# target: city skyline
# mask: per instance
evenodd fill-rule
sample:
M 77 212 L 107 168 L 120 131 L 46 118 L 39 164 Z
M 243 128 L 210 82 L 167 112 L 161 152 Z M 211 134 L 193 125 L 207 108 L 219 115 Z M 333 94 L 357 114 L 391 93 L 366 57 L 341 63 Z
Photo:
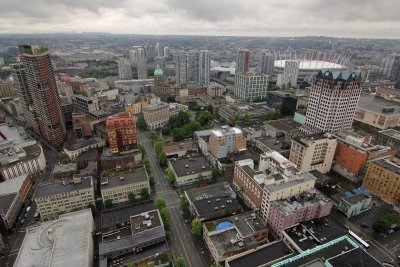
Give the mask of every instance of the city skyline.
M 335 1 L 334 6 L 322 0 L 309 0 L 300 2 L 282 1 L 264 1 L 255 0 L 230 4 L 225 0 L 214 3 L 210 1 L 196 1 L 160 0 L 148 2 L 129 0 L 116 2 L 96 1 L 95 7 L 90 1 L 60 1 L 56 3 L 37 0 L 24 3 L 20 0 L 11 2 L 0 0 L 0 33 L 23 33 L 98 32 L 132 34 L 183 35 L 240 36 L 321 36 L 367 38 L 400 38 L 398 28 L 400 21 L 396 11 L 400 9 L 400 2 L 394 0 L 376 1 Z M 60 17 L 60 10 L 69 10 Z

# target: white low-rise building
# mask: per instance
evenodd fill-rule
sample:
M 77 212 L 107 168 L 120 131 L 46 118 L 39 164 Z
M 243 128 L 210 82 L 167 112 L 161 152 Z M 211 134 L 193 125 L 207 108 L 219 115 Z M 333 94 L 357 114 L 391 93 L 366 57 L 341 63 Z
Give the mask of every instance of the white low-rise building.
M 175 178 L 175 182 L 177 186 L 181 186 L 188 185 L 200 180 L 200 178 L 205 179 L 210 179 L 212 175 L 212 167 L 206 159 L 205 157 L 201 156 L 200 157 L 184 158 L 173 159 L 169 161 L 169 167 L 173 170 Z
M 94 149 L 102 147 L 104 147 L 106 144 L 105 140 L 100 138 L 89 138 L 91 139 L 86 139 L 77 143 L 75 143 L 71 145 L 65 145 L 63 149 L 63 150 L 69 158 L 73 161 L 75 161 L 81 153 Z
M 93 267 L 93 260 L 94 248 L 92 234 L 95 228 L 91 210 L 89 209 L 82 210 L 62 215 L 60 215 L 58 219 L 43 223 L 37 226 L 28 227 L 17 257 L 13 267 L 30 267 L 35 266 L 58 267 L 67 267 L 71 266 L 82 267 Z

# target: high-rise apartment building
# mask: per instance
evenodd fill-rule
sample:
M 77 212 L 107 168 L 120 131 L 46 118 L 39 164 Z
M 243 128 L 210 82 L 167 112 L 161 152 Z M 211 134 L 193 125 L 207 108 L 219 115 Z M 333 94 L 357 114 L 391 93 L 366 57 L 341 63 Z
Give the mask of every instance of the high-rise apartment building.
M 195 54 L 196 59 L 195 63 L 197 67 L 197 80 L 199 85 L 202 86 L 208 86 L 210 83 L 210 55 L 208 51 L 201 51 Z
M 15 93 L 15 86 L 13 81 L 9 80 L 0 80 L 0 97 L 10 97 L 14 95 Z
M 296 60 L 286 60 L 283 72 L 284 77 L 287 79 L 289 85 L 294 86 L 296 86 L 297 82 L 298 75 L 299 71 L 299 67 L 300 61 Z
M 119 78 L 123 80 L 128 80 L 133 78 L 132 73 L 131 62 L 129 62 L 129 60 L 122 58 L 121 58 L 117 60 L 118 66 L 118 70 Z
M 22 63 L 10 64 L 12 76 L 14 80 L 16 89 L 19 97 L 24 117 L 25 122 L 28 127 L 33 129 L 35 132 L 39 133 L 38 123 L 36 111 L 34 110 L 33 101 L 31 93 L 32 93 L 28 85 L 27 77 L 24 65 Z
M 118 153 L 125 150 L 123 148 L 129 148 L 137 144 L 136 131 L 136 124 L 135 119 L 129 112 L 126 112 L 108 117 L 106 121 L 106 126 L 109 144 L 110 149 L 112 153 Z
M 351 129 L 354 116 L 361 93 L 361 73 L 358 71 L 327 71 L 320 71 L 317 75 L 316 80 L 312 87 L 310 94 L 307 110 L 305 123 L 302 128 L 303 132 L 310 133 L 326 132 L 335 133 L 344 130 L 349 130 Z
M 246 140 L 244 136 L 242 131 L 238 128 L 234 127 L 223 126 L 219 129 L 212 130 L 209 142 L 210 144 L 210 152 L 212 156 L 216 159 L 220 158 L 227 157 L 229 153 L 238 152 L 246 150 Z
M 258 72 L 268 75 L 271 77 L 272 77 L 274 70 L 274 62 L 275 58 L 272 52 L 273 51 L 264 51 L 262 54 L 258 64 Z
M 389 77 L 391 81 L 396 81 L 396 82 L 400 81 L 400 55 L 395 55 L 397 56 L 394 56 L 393 64 L 390 73 L 390 77 Z
M 264 74 L 246 73 L 236 73 L 235 76 L 235 80 L 234 95 L 244 100 L 251 100 L 255 98 L 264 98 L 267 96 L 268 86 L 268 76 Z
M 380 71 L 387 76 L 390 76 L 391 72 L 393 67 L 394 61 L 396 57 L 400 57 L 400 55 L 392 54 L 391 54 L 383 57 L 379 68 Z
M 202 51 L 188 54 L 179 54 L 175 56 L 175 61 L 176 81 L 177 85 L 180 85 L 190 83 L 195 83 L 201 86 L 208 86 L 210 82 L 210 78 L 209 74 L 210 68 L 210 55 L 208 51 Z
M 250 53 L 248 49 L 239 49 L 236 60 L 236 66 L 235 73 L 246 73 L 250 70 L 249 69 Z
M 170 56 L 170 48 L 168 47 L 164 47 L 163 51 L 163 55 L 165 58 L 169 58 Z
M 333 135 L 327 134 L 324 135 L 318 134 L 317 135 L 294 137 L 292 141 L 289 160 L 295 163 L 300 171 L 304 172 L 313 170 L 317 170 L 322 173 L 326 173 L 330 171 L 333 161 L 337 144 L 337 139 L 332 136 Z
M 380 161 L 371 162 L 368 167 L 368 169 L 363 181 L 363 187 L 365 187 L 375 194 L 383 199 L 388 202 L 400 208 L 400 165 L 396 163 L 389 160 L 378 160 Z
M 30 123 L 37 123 L 34 127 L 46 141 L 52 145 L 59 147 L 63 145 L 65 138 L 65 123 L 52 66 L 49 52 L 46 48 L 42 48 L 35 45 L 21 45 L 19 47 L 21 55 L 19 56 L 21 64 L 17 64 L 12 67 L 13 71 L 13 75 L 17 80 L 17 89 L 24 99 L 20 101 L 25 103 L 23 105 L 25 111 L 29 113 L 27 116 Z

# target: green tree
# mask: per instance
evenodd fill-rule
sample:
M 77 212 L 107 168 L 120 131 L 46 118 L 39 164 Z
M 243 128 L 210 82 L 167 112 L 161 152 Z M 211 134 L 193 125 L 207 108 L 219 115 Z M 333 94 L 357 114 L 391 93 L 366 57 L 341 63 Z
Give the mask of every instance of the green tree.
M 172 236 L 171 231 L 165 231 L 166 235 L 166 239 L 169 245 L 170 243 L 171 245 L 172 240 Z
M 173 170 L 169 167 L 168 167 L 166 171 L 167 173 L 167 178 L 168 182 L 173 183 L 175 179 L 175 175 Z
M 153 132 L 151 132 L 150 137 L 150 139 L 154 142 L 158 140 L 158 136 Z
M 140 147 L 139 148 L 142 154 L 142 156 L 145 156 L 146 154 L 145 146 L 142 144 L 138 146 Z
M 170 216 L 169 212 L 167 208 L 162 208 L 160 211 L 160 213 L 162 220 L 164 224 L 164 225 L 168 225 L 170 220 Z
M 149 192 L 147 188 L 142 188 L 140 192 L 140 196 L 144 199 L 148 198 L 149 196 Z
M 63 152 L 59 153 L 59 160 L 61 164 L 67 164 L 71 162 L 70 157 L 69 159 L 68 155 Z
M 185 262 L 183 258 L 184 257 L 179 256 L 177 259 L 176 263 L 176 267 L 185 267 L 186 265 L 185 266 Z
M 165 153 L 163 152 L 162 151 L 159 155 L 159 161 L 160 165 L 164 167 L 167 166 L 167 157 Z
M 150 187 L 154 188 L 155 184 L 156 184 L 155 179 L 155 177 L 152 173 L 149 177 L 149 181 Z
M 207 125 L 213 120 L 213 116 L 210 112 L 206 111 L 208 112 L 202 112 L 198 113 L 196 120 L 203 126 Z
M 146 127 L 146 122 L 143 116 L 140 116 L 137 121 L 136 123 L 138 127 L 142 128 L 143 129 L 147 128 Z
M 166 203 L 164 199 L 165 198 L 159 197 L 155 199 L 154 203 L 154 207 L 159 210 L 164 209 L 162 208 L 166 208 Z
M 162 151 L 162 144 L 158 141 L 157 141 L 154 146 L 155 148 L 155 153 L 158 157 L 159 155 Z
M 248 114 L 246 114 L 243 118 L 244 123 L 245 122 L 249 122 L 250 120 L 250 118 Z
M 128 199 L 130 203 L 133 203 L 135 200 L 135 194 L 132 192 L 128 192 Z
M 145 158 L 143 162 L 144 164 L 145 169 L 149 172 L 150 170 L 150 162 L 148 158 Z
M 106 201 L 105 199 L 104 205 L 106 209 L 108 209 L 112 207 L 113 205 L 113 203 L 111 199 L 107 199 Z
M 220 176 L 220 174 L 218 168 L 213 168 L 212 173 L 212 178 L 214 179 Z
M 240 118 L 240 116 L 239 115 L 235 115 L 232 120 L 232 123 L 235 125 L 239 122 Z
M 193 102 L 189 102 L 188 106 L 190 110 L 197 111 L 199 111 L 201 108 L 196 101 L 191 101 Z
M 188 212 L 189 208 L 189 202 L 187 198 L 185 197 L 187 196 L 182 196 L 180 199 L 180 204 L 179 202 L 180 209 L 184 212 Z
M 202 225 L 201 221 L 197 218 L 196 218 L 192 221 L 191 226 L 191 233 L 196 236 L 201 236 L 202 232 Z

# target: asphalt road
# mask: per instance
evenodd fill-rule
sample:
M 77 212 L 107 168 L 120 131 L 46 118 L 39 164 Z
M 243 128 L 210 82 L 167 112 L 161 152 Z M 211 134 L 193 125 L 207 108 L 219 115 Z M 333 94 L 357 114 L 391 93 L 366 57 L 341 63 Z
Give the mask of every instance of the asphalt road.
M 171 251 L 174 261 L 178 256 L 182 256 L 185 260 L 186 266 L 191 267 L 206 267 L 210 266 L 210 262 L 208 258 L 205 254 L 205 249 L 203 244 L 190 233 L 190 224 L 186 223 L 181 213 L 179 206 L 179 198 L 178 191 L 174 191 L 166 179 L 165 170 L 161 168 L 155 155 L 154 147 L 149 137 L 150 133 L 146 131 L 142 131 L 138 133 L 138 143 L 144 145 L 151 165 L 152 172 L 156 177 L 156 197 L 161 197 L 165 199 L 167 207 L 170 213 L 171 220 L 170 221 L 170 228 L 172 236 Z

